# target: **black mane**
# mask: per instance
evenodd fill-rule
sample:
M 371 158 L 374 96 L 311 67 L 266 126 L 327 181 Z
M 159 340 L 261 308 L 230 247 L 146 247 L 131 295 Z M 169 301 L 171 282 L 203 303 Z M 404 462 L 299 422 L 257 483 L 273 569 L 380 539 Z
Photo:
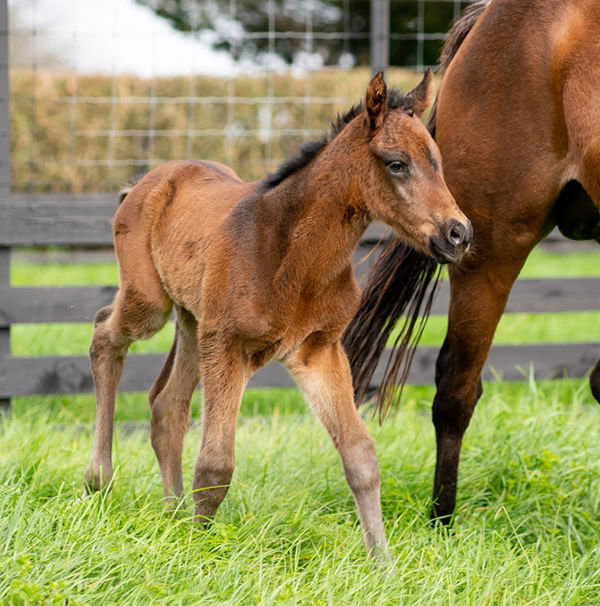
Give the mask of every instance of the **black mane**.
M 338 115 L 332 123 L 330 132 L 319 139 L 303 143 L 300 148 L 299 154 L 283 162 L 276 171 L 268 175 L 264 180 L 264 185 L 268 188 L 274 188 L 290 176 L 304 167 L 320 153 L 330 141 L 338 135 L 348 123 L 363 112 L 364 107 L 362 102 L 354 105 L 344 115 Z M 401 107 L 407 107 L 407 97 L 394 88 L 388 89 L 387 105 L 389 109 L 395 109 Z

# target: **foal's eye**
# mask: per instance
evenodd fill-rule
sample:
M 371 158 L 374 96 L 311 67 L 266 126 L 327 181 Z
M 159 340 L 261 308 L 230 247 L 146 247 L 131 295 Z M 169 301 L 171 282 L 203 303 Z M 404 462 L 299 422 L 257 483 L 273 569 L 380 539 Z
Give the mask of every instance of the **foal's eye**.
M 388 162 L 387 167 L 390 173 L 395 176 L 405 176 L 408 172 L 408 164 L 404 162 L 400 161 L 393 161 L 389 163 Z

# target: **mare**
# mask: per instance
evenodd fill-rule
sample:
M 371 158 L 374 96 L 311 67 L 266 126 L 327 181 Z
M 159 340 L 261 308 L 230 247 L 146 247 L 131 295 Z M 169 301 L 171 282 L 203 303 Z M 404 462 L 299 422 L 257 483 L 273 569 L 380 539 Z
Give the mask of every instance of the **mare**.
M 349 363 L 341 345 L 341 335 L 358 308 L 360 293 L 352 271 L 351 254 L 371 219 L 383 221 L 422 252 L 450 262 L 460 259 L 471 239 L 471 226 L 449 192 L 442 177 L 440 153 L 420 118 L 433 97 L 431 73 L 406 97 L 386 86 L 381 72 L 370 81 L 364 101 L 337 120 L 329 136 L 303 147 L 301 154 L 262 181 L 245 183 L 228 167 L 209 161 L 174 161 L 155 168 L 124 191 L 112 226 L 121 282 L 113 304 L 97 312 L 90 354 L 97 401 L 97 420 L 92 454 L 85 481 L 91 491 L 109 485 L 113 473 L 111 460 L 115 399 L 128 347 L 134 340 L 149 338 L 165 324 L 174 307 L 176 314 L 176 336 L 163 368 L 149 392 L 152 445 L 157 456 L 166 498 L 172 507 L 183 497 L 182 444 L 190 419 L 190 398 L 200 378 L 203 385 L 202 439 L 193 482 L 196 520 L 206 523 L 226 496 L 234 468 L 235 425 L 243 390 L 252 373 L 272 359 L 280 360 L 294 377 L 337 448 L 358 509 L 367 552 L 380 562 L 388 557 L 381 511 L 379 471 L 373 442 L 355 408 Z
M 445 71 L 429 127 L 443 155 L 446 182 L 457 202 L 473 224 L 474 236 L 470 252 L 449 269 L 451 293 L 448 330 L 436 363 L 436 392 L 432 413 L 437 445 L 432 517 L 448 524 L 454 511 L 461 441 L 482 391 L 481 373 L 509 292 L 532 248 L 557 225 L 565 236 L 575 239 L 600 239 L 600 22 L 600 2 L 593 0 L 480 0 L 469 7 L 450 32 L 442 54 L 441 66 Z M 361 308 L 343 338 L 353 371 L 358 400 L 364 396 L 393 325 L 405 309 L 411 313 L 388 366 L 379 402 L 385 412 L 400 368 L 404 379 L 415 342 L 410 338 L 420 303 L 426 300 L 426 282 L 434 283 L 435 270 L 431 261 L 422 260 L 427 270 L 415 277 L 417 252 L 408 252 L 403 243 L 392 240 L 387 246 L 363 294 Z M 594 396 L 600 401 L 600 362 L 591 373 L 590 382 Z M 411 299 L 411 289 L 418 294 Z

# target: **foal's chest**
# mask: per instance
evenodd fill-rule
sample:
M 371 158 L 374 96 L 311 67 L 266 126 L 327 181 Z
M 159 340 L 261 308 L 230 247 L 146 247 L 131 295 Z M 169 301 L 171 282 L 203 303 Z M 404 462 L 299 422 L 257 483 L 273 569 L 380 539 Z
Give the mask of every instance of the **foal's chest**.
M 354 284 L 348 284 L 348 288 L 334 296 L 329 293 L 298 297 L 294 304 L 280 307 L 273 300 L 271 306 L 261 306 L 264 311 L 252 323 L 254 328 L 260 326 L 264 329 L 261 334 L 244 331 L 246 336 L 243 347 L 246 355 L 255 369 L 274 359 L 282 360 L 300 347 L 307 339 L 315 337 L 324 342 L 334 342 L 340 339 L 343 332 L 355 312 L 359 297 L 358 291 Z

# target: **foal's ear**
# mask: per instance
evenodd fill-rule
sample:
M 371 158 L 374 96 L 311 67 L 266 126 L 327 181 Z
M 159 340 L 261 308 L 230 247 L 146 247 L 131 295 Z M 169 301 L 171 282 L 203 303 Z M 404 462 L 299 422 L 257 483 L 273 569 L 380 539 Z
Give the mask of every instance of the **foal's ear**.
M 407 94 L 404 106 L 405 110 L 411 110 L 420 118 L 428 107 L 431 105 L 433 98 L 433 78 L 431 69 L 427 68 L 421 82 L 411 91 Z
M 383 77 L 383 72 L 379 71 L 372 79 L 368 86 L 365 103 L 365 113 L 370 134 L 372 134 L 380 128 L 384 120 L 387 108 L 387 87 Z

